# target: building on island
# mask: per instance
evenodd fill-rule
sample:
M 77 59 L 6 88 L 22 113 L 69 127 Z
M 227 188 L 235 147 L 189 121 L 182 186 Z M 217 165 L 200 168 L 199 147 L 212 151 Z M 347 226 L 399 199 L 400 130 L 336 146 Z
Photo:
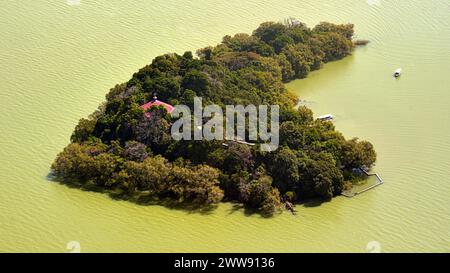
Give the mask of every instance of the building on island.
M 151 101 L 141 106 L 141 107 L 144 111 L 146 116 L 149 117 L 150 117 L 151 114 L 149 112 L 145 112 L 153 106 L 162 106 L 166 109 L 169 114 L 173 112 L 174 108 L 175 107 L 171 105 L 164 102 L 160 101 L 157 99 L 157 95 L 154 93 Z

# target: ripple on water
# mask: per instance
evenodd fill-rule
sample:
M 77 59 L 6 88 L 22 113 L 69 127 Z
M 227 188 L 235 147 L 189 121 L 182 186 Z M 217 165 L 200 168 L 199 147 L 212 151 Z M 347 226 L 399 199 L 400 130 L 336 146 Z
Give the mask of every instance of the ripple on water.
M 450 32 L 448 17 L 449 1 L 380 1 L 380 5 L 368 5 L 366 1 L 343 0 L 339 1 L 207 1 L 191 0 L 180 3 L 174 0 L 130 3 L 126 1 L 113 2 L 84 1 L 78 6 L 69 6 L 62 0 L 24 4 L 19 1 L 8 1 L 0 11 L 0 29 L 4 37 L 0 41 L 0 58 L 2 62 L 0 88 L 1 112 L 0 159 L 0 226 L 2 233 L 1 251 L 66 251 L 67 241 L 79 241 L 85 251 L 299 251 L 366 251 L 366 244 L 373 240 L 379 241 L 383 251 L 448 251 L 449 209 L 447 205 L 450 145 L 448 127 L 448 84 Z M 361 136 L 375 143 L 380 158 L 375 171 L 381 173 L 386 182 L 382 187 L 353 199 L 340 198 L 316 207 L 299 206 L 297 217 L 286 214 L 270 219 L 245 215 L 241 209 L 233 212 L 231 204 L 223 204 L 209 215 L 191 214 L 158 206 L 142 206 L 112 199 L 105 195 L 73 189 L 47 181 L 48 168 L 54 157 L 68 142 L 71 131 L 78 120 L 94 111 L 110 87 L 119 82 L 128 80 L 134 71 L 150 62 L 153 57 L 166 52 L 192 50 L 219 42 L 223 35 L 250 31 L 264 20 L 280 21 L 290 15 L 311 24 L 321 21 L 355 22 L 358 38 L 371 40 L 370 44 L 342 62 L 330 64 L 301 83 L 302 91 L 311 102 L 307 105 L 319 112 L 333 112 L 339 118 L 335 125 L 348 136 Z M 393 82 L 389 74 L 399 65 L 405 68 L 404 78 Z

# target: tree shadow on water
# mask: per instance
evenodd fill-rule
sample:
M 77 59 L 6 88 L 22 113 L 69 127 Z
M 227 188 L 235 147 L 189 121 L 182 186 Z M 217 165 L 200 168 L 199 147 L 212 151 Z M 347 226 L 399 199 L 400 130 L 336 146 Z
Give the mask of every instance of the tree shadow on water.
M 276 213 L 272 214 L 265 214 L 263 213 L 259 210 L 258 209 L 247 206 L 245 204 L 233 202 L 231 207 L 229 210 L 228 215 L 230 215 L 236 213 L 236 212 L 241 213 L 245 216 L 248 217 L 256 215 L 260 216 L 261 218 L 268 219 L 272 218 L 277 215 L 281 213 L 281 210 Z
M 327 203 L 331 201 L 331 199 L 326 199 L 316 198 L 312 198 L 314 199 L 309 199 L 301 201 L 296 203 L 296 205 L 302 206 L 306 208 L 311 208 L 318 207 L 325 203 Z
M 123 190 L 113 189 L 106 189 L 92 182 L 80 183 L 78 180 L 60 179 L 50 173 L 46 177 L 49 182 L 61 184 L 71 189 L 76 189 L 84 191 L 106 194 L 113 200 L 118 201 L 125 201 L 133 203 L 140 206 L 161 206 L 173 210 L 183 211 L 189 214 L 194 214 L 209 215 L 215 212 L 214 211 L 222 202 L 218 204 L 201 204 L 189 202 L 182 202 L 176 199 L 169 197 L 159 198 L 142 192 L 137 194 L 131 194 Z M 241 203 L 233 202 L 228 203 L 232 205 L 228 213 L 230 215 L 237 212 L 242 214 L 247 217 L 257 215 L 265 219 L 271 218 L 276 215 L 281 213 L 282 209 L 272 215 L 266 215 L 259 210 L 245 205 Z
M 186 212 L 190 214 L 192 213 L 196 213 L 204 215 L 210 215 L 217 208 L 218 204 L 200 204 L 188 202 L 179 202 L 181 201 L 169 197 L 163 198 L 154 197 L 148 194 L 135 194 L 133 195 L 123 190 L 113 189 L 106 189 L 92 182 L 81 183 L 76 180 L 60 179 L 50 173 L 46 177 L 47 181 L 60 184 L 72 189 L 76 189 L 84 191 L 106 194 L 113 200 L 118 201 L 124 201 L 131 202 L 140 206 L 162 206 L 174 210 L 178 210 Z

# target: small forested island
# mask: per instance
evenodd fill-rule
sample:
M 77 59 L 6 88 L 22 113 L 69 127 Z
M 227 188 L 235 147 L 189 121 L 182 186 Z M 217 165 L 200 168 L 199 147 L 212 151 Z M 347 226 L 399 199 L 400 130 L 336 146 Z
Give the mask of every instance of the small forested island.
M 310 71 L 320 69 L 324 63 L 341 59 L 349 55 L 355 47 L 352 38 L 354 33 L 353 24 L 339 25 L 323 22 L 311 29 L 296 20 L 287 20 L 283 23 L 263 22 L 251 35 L 240 34 L 225 36 L 219 45 L 198 50 L 195 58 L 191 52 L 158 56 L 151 63 L 135 73 L 129 81 L 115 86 L 106 96 L 106 101 L 86 119 L 81 119 L 71 137 L 71 142 L 57 157 L 51 168 L 55 180 L 72 186 L 109 193 L 111 196 L 144 204 L 158 204 L 191 208 L 210 208 L 222 201 L 238 203 L 265 216 L 270 216 L 281 209 L 283 202 L 300 202 L 314 198 L 328 200 L 352 186 L 352 182 L 357 178 L 353 172 L 354 168 L 370 168 L 377 159 L 372 143 L 355 138 L 348 140 L 328 121 L 314 119 L 312 111 L 304 106 L 297 106 L 298 99 L 286 90 L 284 83 L 306 77 Z M 194 97 L 202 97 L 204 105 L 216 104 L 222 107 L 226 105 L 280 105 L 279 148 L 271 152 L 260 151 L 258 142 L 251 145 L 237 141 L 174 140 L 169 132 L 174 119 L 167 111 L 167 106 L 183 104 L 193 107 Z M 152 101 L 155 93 L 162 105 L 149 107 L 142 107 Z

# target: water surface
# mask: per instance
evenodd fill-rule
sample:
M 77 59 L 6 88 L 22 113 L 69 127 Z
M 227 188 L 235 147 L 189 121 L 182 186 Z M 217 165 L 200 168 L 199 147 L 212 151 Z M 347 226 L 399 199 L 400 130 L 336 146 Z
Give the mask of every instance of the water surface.
M 413 251 L 450 251 L 450 107 L 450 2 L 443 0 L 426 1 L 362 0 L 316 0 L 180 1 L 170 0 L 136 1 L 111 0 L 105 1 L 81 0 L 79 5 L 68 5 L 65 0 L 2 0 L 0 7 L 0 102 L 0 251 L 67 252 L 66 243 L 78 240 L 83 252 L 112 251 L 149 252 L 202 251 L 268 252 L 329 251 L 365 252 L 368 242 L 377 241 L 384 252 Z M 347 137 L 358 136 L 375 143 L 379 157 L 375 171 L 381 174 L 385 182 L 383 186 L 352 199 L 340 197 L 319 206 L 298 208 L 298 217 L 286 213 L 268 220 L 256 215 L 248 216 L 226 203 L 207 215 L 155 206 L 143 206 L 111 199 L 106 195 L 71 189 L 47 180 L 48 168 L 58 152 L 67 145 L 71 133 L 79 118 L 87 116 L 102 102 L 108 89 L 117 83 L 126 81 L 138 69 L 151 61 L 155 56 L 169 52 L 182 52 L 218 43 L 223 35 L 254 30 L 261 21 L 278 20 L 294 16 L 312 26 L 322 20 L 356 24 L 357 37 L 371 40 L 369 46 L 357 50 L 354 55 L 342 61 L 326 65 L 324 69 L 313 73 L 308 79 L 288 84 L 318 115 L 332 113 L 337 117 L 336 125 Z M 395 80 L 390 75 L 399 66 L 405 71 L 401 79 Z

